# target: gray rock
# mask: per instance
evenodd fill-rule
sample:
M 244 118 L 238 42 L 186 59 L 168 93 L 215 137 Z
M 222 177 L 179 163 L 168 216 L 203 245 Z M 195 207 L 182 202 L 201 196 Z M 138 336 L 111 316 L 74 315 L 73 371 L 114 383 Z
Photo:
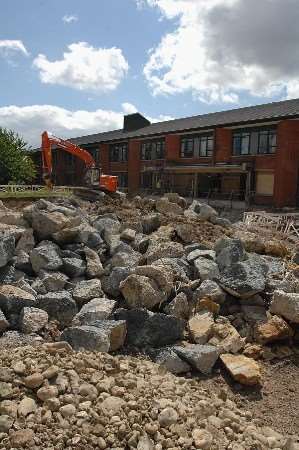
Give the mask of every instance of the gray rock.
M 95 298 L 99 298 L 103 296 L 104 295 L 101 284 L 101 281 L 97 279 L 91 279 L 93 280 L 84 281 L 80 281 L 75 287 L 73 291 L 73 296 L 79 305 L 82 305 Z
M 29 254 L 23 251 L 19 251 L 17 255 L 14 260 L 15 260 L 15 265 L 16 269 L 20 270 L 28 274 L 28 275 L 32 275 L 33 273 L 33 271 L 30 259 Z
M 226 218 L 222 217 L 219 217 L 213 216 L 210 218 L 210 222 L 214 224 L 214 225 L 218 225 L 223 227 L 226 228 L 231 228 L 232 226 L 232 224 L 230 220 Z
M 193 244 L 186 245 L 185 248 L 185 253 L 186 255 L 194 251 L 195 250 L 210 250 L 210 248 L 206 245 L 202 243 L 191 243 Z
M 130 242 L 134 241 L 136 236 L 136 231 L 132 229 L 128 228 L 127 228 L 123 230 L 120 237 L 124 240 Z
M 210 345 L 206 345 L 194 344 L 187 347 L 177 346 L 173 347 L 173 349 L 177 354 L 181 358 L 188 363 L 194 368 L 206 375 L 210 374 L 219 356 L 219 353 L 216 347 Z
M 199 287 L 195 290 L 193 298 L 195 303 L 202 299 L 207 297 L 209 298 L 214 302 L 215 302 L 219 304 L 223 304 L 225 302 L 226 298 L 226 294 L 223 290 L 215 281 L 209 280 L 204 280 Z
M 86 261 L 86 274 L 88 278 L 98 278 L 102 276 L 105 272 L 101 261 L 99 256 L 97 252 L 87 247 L 86 246 L 84 250 Z
M 114 255 L 109 261 L 109 262 L 113 268 L 116 267 L 125 267 L 132 268 L 138 266 L 140 263 L 142 256 L 141 254 L 133 250 L 129 253 L 119 252 L 115 254 Z
M 63 214 L 59 212 L 50 212 L 34 208 L 32 212 L 32 226 L 33 230 L 37 233 L 40 239 L 44 239 L 49 238 L 55 233 L 70 225 L 71 224 L 68 218 Z
M 263 266 L 257 263 L 259 262 L 248 258 L 248 260 L 236 263 L 222 273 L 218 280 L 223 289 L 232 295 L 241 298 L 249 298 L 256 294 L 264 291 L 265 287 L 265 271 Z
M 158 214 L 151 214 L 144 216 L 142 219 L 142 223 L 143 233 L 148 234 L 150 234 L 155 231 L 159 228 L 161 224 L 160 215 Z
M 186 320 L 187 320 L 189 316 L 189 312 L 190 308 L 188 302 L 186 294 L 182 292 L 181 292 L 168 304 L 165 306 L 164 311 L 167 314 L 169 314 L 181 319 Z
M 22 212 L 12 211 L 8 209 L 4 210 L 0 210 L 0 223 L 2 224 L 18 226 L 26 228 L 29 224 L 24 220 Z
M 48 313 L 45 311 L 38 308 L 30 307 L 25 307 L 22 311 L 20 317 L 20 328 L 23 333 L 28 334 L 39 332 L 48 322 Z
M 126 279 L 130 274 L 132 270 L 126 267 L 114 267 L 108 276 L 105 276 L 101 277 L 102 287 L 103 291 L 107 294 L 113 297 L 117 297 L 121 294 L 120 289 L 120 283 Z
M 184 361 L 170 348 L 164 348 L 166 349 L 161 349 L 157 354 L 155 358 L 155 362 L 161 366 L 164 367 L 170 372 L 177 375 L 180 374 L 185 373 L 190 371 L 191 369 L 190 365 Z
M 9 327 L 9 323 L 1 309 L 0 310 L 0 333 L 2 333 Z
M 45 270 L 52 271 L 59 270 L 63 266 L 63 262 L 59 254 L 59 247 L 52 243 L 53 242 L 43 241 L 40 245 L 32 250 L 30 254 L 30 261 L 34 272 L 38 274 L 41 270 Z
M 86 270 L 86 264 L 82 259 L 74 258 L 63 258 L 63 270 L 70 278 L 74 278 L 79 277 L 85 274 Z
M 267 311 L 266 307 L 262 306 L 248 305 L 243 305 L 242 303 L 241 307 L 244 317 L 247 322 L 255 324 L 257 322 L 267 322 Z
M 167 215 L 171 215 L 175 216 L 184 214 L 183 213 L 183 208 L 179 206 L 179 205 L 175 203 L 169 202 L 167 198 L 161 198 L 156 201 L 156 210 L 161 213 Z
M 299 323 L 299 294 L 295 293 L 286 293 L 282 291 L 275 291 L 273 297 L 270 307 L 270 312 L 273 314 L 277 314 L 294 323 Z
M 27 334 L 21 333 L 17 331 L 7 331 L 6 330 L 0 339 L 0 348 L 11 349 L 19 347 L 28 346 L 40 345 L 43 341 L 43 340 L 39 335 L 35 334 Z
M 0 235 L 0 268 L 6 266 L 9 261 L 11 261 L 14 255 L 15 249 L 15 240 L 13 236 Z
M 61 291 L 66 288 L 65 287 L 68 280 L 68 277 L 64 274 L 60 272 L 48 272 L 42 271 L 40 274 L 40 278 L 46 293 L 49 292 L 57 292 Z M 36 281 L 38 280 L 37 278 Z
M 61 335 L 61 340 L 69 343 L 77 351 L 81 350 L 105 352 L 114 351 L 121 347 L 124 342 L 126 334 L 126 325 L 125 321 L 107 321 L 103 322 L 95 322 L 95 325 L 87 325 L 72 327 L 65 329 Z
M 45 310 L 48 314 L 50 319 L 57 320 L 63 326 L 70 325 L 74 317 L 78 311 L 76 303 L 69 292 L 64 291 L 62 292 L 51 292 L 44 295 L 39 295 L 37 299 L 37 306 L 41 309 Z
M 217 262 L 220 270 L 224 270 L 228 268 L 234 264 L 245 260 L 247 257 L 242 241 L 238 239 L 231 239 L 226 237 L 218 240 L 215 246 L 215 250 L 217 255 Z
M 35 306 L 36 302 L 36 298 L 31 294 L 15 286 L 9 285 L 0 285 L 0 307 L 4 312 L 4 313 L 9 315 L 12 314 L 17 314 L 21 311 L 23 307 L 30 306 Z
M 18 241 L 16 247 L 16 251 L 17 255 L 20 251 L 23 251 L 28 254 L 32 251 L 35 246 L 35 241 L 32 228 L 28 228 L 30 229 L 26 229 Z
M 108 243 L 111 236 L 119 234 L 121 226 L 121 225 L 117 218 L 115 217 L 104 216 L 96 219 L 93 223 L 94 228 L 97 230 L 104 239 L 105 242 Z
M 197 214 L 198 218 L 202 220 L 209 220 L 213 219 L 218 216 L 218 214 L 216 210 L 215 210 L 210 206 L 206 204 L 200 203 L 199 201 L 195 200 L 194 200 L 188 209 L 188 210 L 193 212 Z
M 105 298 L 96 298 L 82 306 L 81 310 L 79 312 L 74 318 L 72 324 L 73 326 L 82 325 L 86 325 L 96 320 L 104 320 L 108 319 L 111 315 L 116 305 L 116 301 Z
M 145 254 L 147 250 L 150 243 L 150 239 L 148 236 L 144 236 L 144 235 L 140 233 L 141 234 L 137 234 L 133 243 L 132 244 L 133 249 L 142 254 Z
M 185 322 L 175 317 L 149 311 L 145 309 L 140 309 L 130 310 L 120 309 L 115 312 L 114 315 L 115 320 L 125 320 L 127 323 L 127 332 L 126 345 L 133 346 L 144 348 L 145 347 L 158 347 L 170 345 L 175 343 L 183 337 Z
M 180 281 L 185 283 L 189 282 L 193 275 L 193 269 L 187 262 L 184 258 L 162 258 L 153 262 L 151 265 L 155 267 L 161 267 L 172 273 L 173 281 Z
M 103 240 L 100 233 L 93 227 L 87 224 L 83 223 L 77 228 L 78 232 L 76 237 L 75 242 L 84 244 L 88 247 L 94 249 L 99 248 L 102 244 L 103 246 Z
M 201 281 L 217 279 L 219 276 L 219 269 L 217 263 L 211 260 L 204 258 L 197 258 L 194 262 L 195 270 L 196 268 L 196 273 L 198 277 Z
M 14 284 L 25 277 L 26 276 L 24 272 L 18 270 L 12 265 L 10 264 L 2 268 L 0 268 L 0 284 Z
M 200 258 L 204 258 L 212 260 L 214 260 L 216 259 L 216 255 L 215 251 L 211 250 L 205 250 L 198 249 L 194 250 L 187 255 L 187 260 L 189 263 L 193 263 L 196 259 Z

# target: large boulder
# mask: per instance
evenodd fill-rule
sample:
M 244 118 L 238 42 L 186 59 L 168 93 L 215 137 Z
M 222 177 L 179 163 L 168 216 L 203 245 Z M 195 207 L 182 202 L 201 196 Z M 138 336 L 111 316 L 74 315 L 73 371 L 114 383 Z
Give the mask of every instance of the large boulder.
M 20 317 L 20 328 L 23 333 L 28 334 L 35 333 L 39 331 L 44 328 L 44 327 L 48 322 L 48 313 L 42 309 L 31 307 L 25 307 L 22 311 Z
M 74 243 L 84 243 L 87 247 L 92 248 L 97 248 L 103 244 L 103 240 L 99 232 L 93 227 L 87 223 L 83 222 L 81 224 L 70 228 L 70 227 L 65 228 L 53 234 L 53 239 L 60 245 L 64 245 Z
M 57 292 L 61 291 L 65 288 L 68 278 L 64 273 L 58 272 L 51 272 L 41 271 L 38 277 L 32 285 L 33 288 L 37 290 L 38 293 Z
M 181 292 L 168 304 L 165 306 L 164 311 L 167 314 L 172 315 L 178 318 L 185 320 L 187 320 L 189 316 L 190 310 L 190 306 L 189 306 L 187 297 L 185 293 Z
M 116 301 L 105 298 L 95 298 L 84 305 L 83 305 L 81 309 L 78 314 L 74 317 L 72 324 L 73 326 L 82 325 L 86 325 L 96 320 L 104 320 L 108 319 L 111 315 L 116 305 Z
M 194 303 L 196 303 L 202 299 L 205 298 L 209 298 L 214 302 L 219 303 L 217 304 L 222 304 L 225 302 L 226 298 L 226 294 L 223 290 L 215 281 L 211 280 L 204 280 L 200 285 L 195 291 L 194 294 Z
M 0 268 L 3 267 L 7 265 L 9 261 L 11 261 L 14 255 L 15 249 L 15 238 L 12 236 L 8 235 L 0 234 Z
M 18 226 L 26 228 L 29 224 L 24 220 L 22 212 L 12 211 L 7 209 L 5 210 L 0 210 L 0 223 L 2 224 Z
M 189 364 L 181 359 L 172 349 L 171 347 L 167 347 L 163 349 L 161 349 L 157 352 L 154 359 L 156 363 L 168 370 L 170 372 L 177 375 L 183 373 L 190 372 L 191 368 Z
M 103 292 L 101 284 L 101 281 L 97 279 L 93 279 L 85 281 L 81 281 L 77 283 L 73 291 L 73 296 L 79 305 L 82 305 L 95 298 L 99 298 L 103 296 Z
M 120 233 L 121 224 L 118 219 L 114 216 L 104 216 L 102 217 L 98 217 L 93 223 L 94 228 L 97 230 L 104 239 L 106 243 L 109 243 L 110 238 L 112 235 L 116 235 Z
M 71 278 L 76 278 L 84 275 L 86 271 L 86 265 L 85 261 L 84 261 L 78 257 L 79 258 L 63 258 L 63 271 Z
M 126 344 L 130 346 L 138 347 L 142 348 L 147 347 L 159 347 L 173 344 L 182 339 L 184 330 L 185 322 L 175 317 L 159 313 L 154 313 L 145 309 L 138 309 L 130 310 L 120 309 L 115 312 L 114 317 L 117 320 L 125 320 L 127 323 L 127 333 Z
M 86 274 L 88 278 L 97 278 L 101 277 L 104 273 L 105 271 L 103 267 L 102 263 L 98 254 L 95 250 L 85 247 L 84 252 L 85 252 L 86 264 Z
M 204 258 L 200 257 L 201 258 L 197 258 L 194 262 L 195 269 L 197 276 L 201 281 L 217 279 L 219 276 L 219 269 L 217 263 L 209 259 Z
M 172 274 L 173 280 L 182 282 L 187 283 L 189 282 L 193 275 L 193 269 L 184 258 L 179 258 L 165 257 L 167 258 L 156 259 L 151 265 L 155 267 L 159 267 L 163 268 Z
M 103 290 L 106 294 L 116 298 L 117 297 L 121 294 L 120 287 L 121 282 L 125 280 L 130 274 L 131 273 L 131 269 L 127 267 L 114 267 L 110 273 L 101 277 L 102 288 Z
M 214 218 L 218 216 L 218 215 L 217 211 L 210 206 L 204 203 L 200 203 L 199 201 L 195 200 L 194 200 L 188 209 L 188 211 L 195 213 L 198 218 L 205 221 L 209 221 Z
M 41 270 L 54 271 L 59 270 L 63 266 L 63 262 L 60 256 L 59 251 L 59 247 L 53 243 L 49 241 L 42 241 L 39 246 L 33 249 L 30 254 L 30 261 L 34 272 L 38 274 Z
M 161 222 L 159 214 L 148 214 L 150 215 L 145 215 L 142 219 L 142 225 L 143 233 L 148 234 L 150 234 L 155 231 L 160 227 L 161 223 Z
M 223 354 L 220 358 L 226 368 L 234 380 L 241 384 L 252 386 L 251 385 L 261 384 L 261 372 L 260 367 L 257 362 L 252 359 L 242 355 Z
M 231 239 L 226 237 L 221 239 L 216 242 L 215 249 L 217 257 L 217 261 L 220 271 L 230 267 L 234 264 L 245 260 L 247 257 L 242 241 L 238 239 Z
M 107 321 L 101 322 L 97 321 L 92 325 L 85 325 L 72 327 L 65 329 L 61 335 L 61 340 L 67 342 L 76 350 L 81 350 L 105 352 L 114 351 L 123 346 L 126 334 L 126 325 L 125 321 Z
M 279 315 L 290 321 L 295 323 L 299 323 L 299 294 L 295 293 L 286 293 L 282 291 L 274 291 L 273 299 L 270 306 L 270 310 L 272 314 Z
M 36 306 L 36 300 L 35 296 L 29 293 L 18 287 L 10 285 L 0 285 L 0 307 L 4 312 L 4 313 L 9 315 L 12 314 L 17 314 L 25 307 Z
M 34 209 L 32 215 L 32 228 L 37 234 L 40 239 L 46 239 L 51 237 L 55 233 L 61 230 L 66 227 L 70 226 L 71 224 L 70 220 L 63 214 L 59 212 L 49 212 L 44 210 Z
M 166 300 L 165 293 L 161 292 L 157 284 L 154 280 L 149 278 L 145 276 L 134 274 L 130 274 L 125 280 L 120 283 L 120 289 L 124 297 L 129 308 L 132 309 L 142 307 L 149 309 L 153 309 L 156 305 L 161 303 Z
M 243 261 L 234 264 L 222 272 L 218 280 L 221 287 L 231 295 L 241 298 L 248 298 L 253 296 L 258 293 L 263 292 L 265 288 L 266 279 L 265 278 L 267 271 L 262 263 L 255 258 L 250 259 Z
M 63 326 L 70 325 L 75 315 L 77 314 L 78 310 L 76 303 L 73 299 L 70 293 L 66 291 L 60 292 L 51 292 L 44 295 L 39 295 L 37 298 L 37 305 L 40 309 L 45 310 L 48 314 L 50 319 L 56 320 Z
M 188 323 L 188 328 L 191 340 L 193 342 L 197 344 L 206 344 L 212 335 L 213 333 L 213 328 L 214 322 L 213 315 L 209 312 L 204 311 L 204 312 L 197 314 L 190 319 Z
M 182 359 L 192 366 L 195 369 L 206 375 L 210 374 L 217 360 L 219 355 L 218 351 L 216 347 L 209 345 L 205 345 L 196 344 L 192 345 L 187 346 L 189 347 L 177 346 L 173 347 L 173 349 L 178 355 Z
M 265 323 L 257 324 L 255 331 L 255 338 L 258 343 L 265 344 L 270 343 L 281 340 L 289 339 L 294 335 L 294 331 L 284 319 L 278 316 L 274 316 Z

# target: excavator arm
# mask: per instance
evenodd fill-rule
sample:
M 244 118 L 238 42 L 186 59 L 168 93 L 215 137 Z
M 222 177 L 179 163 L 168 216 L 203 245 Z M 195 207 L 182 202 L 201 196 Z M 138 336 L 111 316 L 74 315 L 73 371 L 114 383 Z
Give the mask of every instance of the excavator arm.
M 104 191 L 110 192 L 114 192 L 117 190 L 118 180 L 116 176 L 100 175 L 100 171 L 96 168 L 96 164 L 93 158 L 89 152 L 77 146 L 69 141 L 61 139 L 45 131 L 42 135 L 42 151 L 43 173 L 43 178 L 48 188 L 52 189 L 53 185 L 52 176 L 53 171 L 52 156 L 52 145 L 53 145 L 75 156 L 84 161 L 89 177 L 89 183 L 91 187 L 94 187 L 94 182 L 96 182 L 98 188 Z

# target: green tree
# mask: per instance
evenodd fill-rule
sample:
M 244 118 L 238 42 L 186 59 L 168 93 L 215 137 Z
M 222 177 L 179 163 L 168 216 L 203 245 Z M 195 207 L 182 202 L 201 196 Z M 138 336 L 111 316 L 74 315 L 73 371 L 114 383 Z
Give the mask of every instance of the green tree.
M 0 127 L 0 184 L 6 184 L 11 183 L 20 184 L 32 181 L 36 175 L 36 170 L 35 165 L 30 155 L 28 144 L 18 134 L 11 130 Z

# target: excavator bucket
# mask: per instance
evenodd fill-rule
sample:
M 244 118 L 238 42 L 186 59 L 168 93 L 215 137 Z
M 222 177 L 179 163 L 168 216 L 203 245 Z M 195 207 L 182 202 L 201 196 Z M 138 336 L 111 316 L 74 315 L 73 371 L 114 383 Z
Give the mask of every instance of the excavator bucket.
M 113 193 L 117 191 L 118 185 L 118 178 L 117 176 L 105 175 L 101 175 L 100 178 L 100 189 L 106 192 L 108 192 Z

